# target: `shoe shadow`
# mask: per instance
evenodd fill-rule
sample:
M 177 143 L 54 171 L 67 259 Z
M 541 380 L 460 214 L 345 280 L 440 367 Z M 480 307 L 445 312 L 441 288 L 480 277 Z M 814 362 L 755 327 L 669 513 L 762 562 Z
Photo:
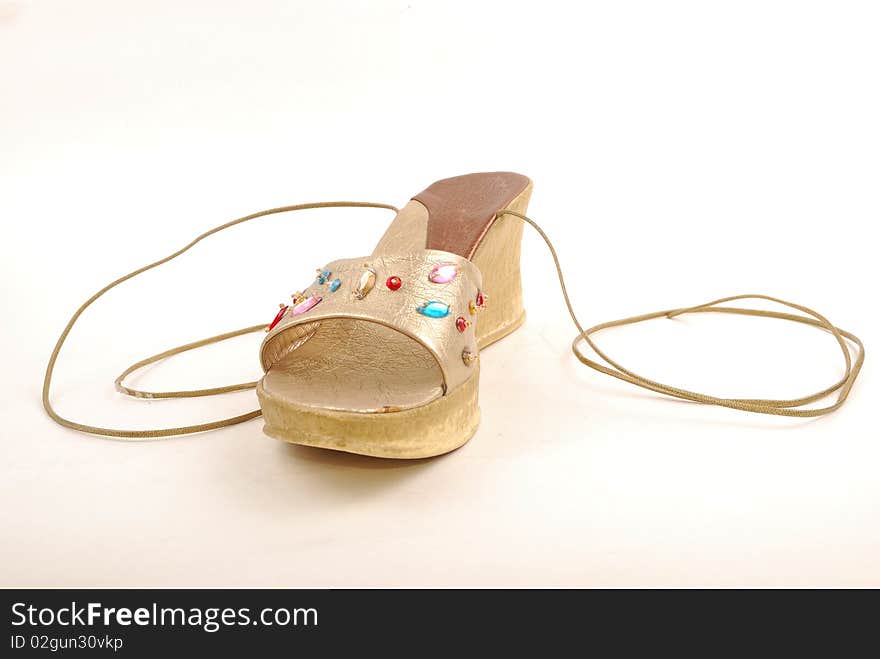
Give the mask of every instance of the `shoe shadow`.
M 399 459 L 375 457 L 320 448 L 289 444 L 284 443 L 282 448 L 286 449 L 291 459 L 301 460 L 318 465 L 373 470 L 403 470 L 410 469 L 433 462 L 437 458 L 407 459 Z
M 373 457 L 318 448 L 281 443 L 277 448 L 278 458 L 283 465 L 282 469 L 286 474 L 283 485 L 300 494 L 305 490 L 318 500 L 331 501 L 359 501 L 374 495 L 385 494 L 400 487 L 438 463 L 439 458 L 404 460 Z

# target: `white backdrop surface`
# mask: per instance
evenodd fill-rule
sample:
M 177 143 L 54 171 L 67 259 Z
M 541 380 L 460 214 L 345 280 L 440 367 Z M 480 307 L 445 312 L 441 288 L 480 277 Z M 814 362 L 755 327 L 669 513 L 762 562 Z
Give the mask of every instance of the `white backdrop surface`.
M 147 2 L 0 0 L 0 215 L 2 242 L 0 585 L 161 586 L 880 585 L 880 492 L 876 378 L 871 351 L 878 341 L 876 224 L 880 210 L 880 13 L 872 2 L 339 2 Z M 265 207 L 329 199 L 379 200 L 400 205 L 437 178 L 500 169 L 524 172 L 536 183 L 530 213 L 556 241 L 578 312 L 586 324 L 737 293 L 764 292 L 810 305 L 866 341 L 869 358 L 849 402 L 838 414 L 814 420 L 773 419 L 667 400 L 587 370 L 567 351 L 572 335 L 547 251 L 534 233 L 523 244 L 527 325 L 482 355 L 481 428 L 468 446 L 439 459 L 398 463 L 289 446 L 262 436 L 260 420 L 212 433 L 151 443 L 113 442 L 54 426 L 39 406 L 42 372 L 56 336 L 79 303 L 109 280 L 170 252 L 213 225 Z M 116 289 L 83 317 L 61 358 L 53 397 L 60 412 L 83 422 L 126 427 L 158 427 L 206 420 L 254 408 L 253 393 L 185 402 L 128 400 L 113 391 L 112 380 L 129 363 L 167 347 L 272 318 L 273 308 L 325 261 L 369 252 L 389 218 L 381 211 L 324 210 L 271 218 L 223 233 L 167 267 Z M 823 388 L 841 376 L 841 356 L 828 334 L 782 322 L 711 315 L 650 323 L 597 336 L 608 353 L 645 376 L 721 395 L 791 397 Z M 189 388 L 258 377 L 257 337 L 248 337 L 158 366 L 135 381 L 147 388 Z

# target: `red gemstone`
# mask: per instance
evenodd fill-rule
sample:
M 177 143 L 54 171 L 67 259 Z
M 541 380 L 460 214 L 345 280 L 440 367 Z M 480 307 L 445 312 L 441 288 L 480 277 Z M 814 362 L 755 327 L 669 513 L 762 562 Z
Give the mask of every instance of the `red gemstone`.
M 288 309 L 288 306 L 282 305 L 275 317 L 269 326 L 267 331 L 271 331 L 281 320 L 284 316 Z
M 485 300 L 484 296 L 481 291 L 478 291 L 476 299 L 476 306 L 479 307 L 483 307 L 485 302 Z
M 467 320 L 463 317 L 459 316 L 456 320 L 456 327 L 458 331 L 464 333 L 468 325 Z
M 390 276 L 386 281 L 386 285 L 389 290 L 395 291 L 399 289 L 402 285 L 402 281 L 399 277 L 395 276 Z

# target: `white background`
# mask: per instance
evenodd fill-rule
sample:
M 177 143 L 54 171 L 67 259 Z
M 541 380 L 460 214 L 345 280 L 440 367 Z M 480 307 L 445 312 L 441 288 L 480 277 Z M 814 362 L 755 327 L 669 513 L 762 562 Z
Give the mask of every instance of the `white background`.
M 150 2 L 0 0 L 0 221 L 2 225 L 2 428 L 0 584 L 117 586 L 570 585 L 880 585 L 880 490 L 876 376 L 871 352 L 878 344 L 876 223 L 880 212 L 880 20 L 873 2 L 308 2 Z M 42 370 L 59 332 L 77 305 L 107 281 L 172 251 L 211 226 L 264 207 L 327 199 L 364 199 L 400 204 L 438 178 L 499 168 L 524 173 L 536 182 L 530 213 L 556 241 L 581 318 L 588 323 L 745 292 L 764 292 L 812 306 L 866 341 L 869 358 L 847 406 L 832 416 L 810 421 L 764 417 L 671 401 L 612 380 L 579 365 L 567 350 L 572 335 L 545 247 L 529 232 L 524 244 L 527 325 L 482 356 L 482 427 L 469 445 L 440 459 L 399 463 L 289 446 L 262 436 L 260 420 L 199 436 L 148 443 L 113 442 L 68 431 L 50 423 L 39 403 Z M 115 290 L 85 315 L 61 357 L 53 399 L 61 413 L 88 423 L 147 428 L 206 420 L 254 408 L 253 392 L 187 402 L 129 401 L 113 391 L 112 380 L 128 363 L 185 341 L 271 319 L 277 304 L 327 260 L 369 252 L 389 219 L 387 212 L 341 210 L 277 216 L 221 234 L 173 264 Z M 720 395 L 792 397 L 820 389 L 841 377 L 842 357 L 828 334 L 780 321 L 712 316 L 654 322 L 597 336 L 610 354 L 646 376 Z M 159 366 L 134 382 L 148 388 L 182 388 L 258 378 L 255 335 Z

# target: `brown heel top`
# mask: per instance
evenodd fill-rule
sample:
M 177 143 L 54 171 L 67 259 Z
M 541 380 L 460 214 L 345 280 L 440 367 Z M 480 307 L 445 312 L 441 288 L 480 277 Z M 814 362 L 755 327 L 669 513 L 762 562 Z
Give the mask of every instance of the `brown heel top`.
M 412 198 L 425 206 L 429 213 L 426 248 L 446 251 L 471 259 L 476 248 L 492 224 L 498 211 L 506 207 L 529 186 L 530 180 L 525 176 L 510 172 L 492 172 L 458 176 L 437 181 Z

